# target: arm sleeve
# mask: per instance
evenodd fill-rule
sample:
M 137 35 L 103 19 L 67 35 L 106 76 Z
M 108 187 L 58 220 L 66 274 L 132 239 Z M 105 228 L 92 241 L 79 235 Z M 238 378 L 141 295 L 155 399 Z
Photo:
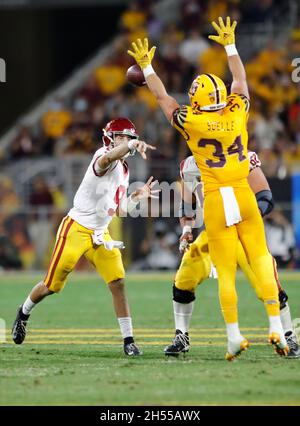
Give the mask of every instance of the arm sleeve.
M 243 107 L 246 113 L 249 113 L 250 105 L 250 101 L 248 97 L 242 94 L 238 95 L 243 102 Z
M 232 111 L 236 110 L 237 108 L 236 103 L 238 106 L 238 110 L 243 112 L 244 113 L 248 116 L 250 107 L 250 100 L 246 96 L 242 94 L 232 93 L 227 99 L 228 105 Z
M 172 126 L 182 134 L 187 141 L 189 137 L 189 136 L 186 129 L 187 125 L 187 112 L 188 114 L 187 106 L 180 106 L 180 107 L 176 109 L 173 113 L 171 122 Z

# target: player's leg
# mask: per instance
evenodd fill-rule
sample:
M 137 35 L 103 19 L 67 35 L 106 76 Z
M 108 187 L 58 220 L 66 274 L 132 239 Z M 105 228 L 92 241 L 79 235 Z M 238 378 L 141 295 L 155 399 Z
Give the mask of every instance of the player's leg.
M 103 245 L 97 247 L 95 246 L 85 253 L 85 256 L 96 269 L 99 274 L 107 284 L 112 296 L 113 305 L 123 339 L 125 354 L 131 356 L 141 355 L 142 353 L 135 343 L 134 341 L 132 321 L 129 304 L 124 283 L 125 273 L 120 250 L 116 249 L 110 250 L 105 249 Z M 111 239 L 108 233 L 105 236 L 106 240 Z
M 280 319 L 279 310 L 279 304 L 277 284 L 274 275 L 274 271 L 272 259 L 267 248 L 263 223 L 261 216 L 258 209 L 255 197 L 251 191 L 243 188 L 236 191 L 243 221 L 237 225 L 238 235 L 244 249 L 251 268 L 259 282 L 262 297 L 269 319 L 269 340 L 274 346 L 277 352 L 281 355 L 286 355 L 287 351 L 287 347 Z
M 288 296 L 281 284 L 278 275 L 276 260 L 272 257 L 273 264 L 274 270 L 274 275 L 277 283 L 279 299 L 280 307 L 280 317 L 284 333 L 289 349 L 288 358 L 300 358 L 300 347 L 299 347 L 296 334 L 295 335 L 292 319 L 290 309 L 288 302 Z
M 251 267 L 246 256 L 244 249 L 240 241 L 238 242 L 237 253 L 237 263 L 238 265 L 241 269 L 248 280 L 255 292 L 258 298 L 262 301 L 263 301 L 262 292 L 260 286 L 260 284 Z
M 292 320 L 289 306 L 288 302 L 288 297 L 281 285 L 278 276 L 277 268 L 275 259 L 273 257 L 274 275 L 277 283 L 279 300 L 280 304 L 280 318 L 283 328 L 284 333 L 289 347 L 289 351 L 288 358 L 300 358 L 300 350 L 295 333 L 294 333 Z M 252 270 L 245 253 L 243 247 L 239 241 L 238 248 L 238 264 L 244 273 L 256 293 L 258 298 L 263 301 L 262 294 L 259 281 Z
M 194 305 L 196 287 L 209 277 L 211 266 L 211 260 L 208 251 L 208 244 L 206 232 L 204 230 L 191 245 L 184 255 L 179 268 L 176 274 L 173 289 L 173 307 L 175 327 L 175 336 L 173 342 L 163 350 L 166 355 L 176 356 L 180 353 L 188 352 L 189 348 L 189 327 Z
M 250 345 L 248 341 L 241 335 L 238 324 L 237 295 L 235 285 L 235 280 L 237 260 L 237 250 L 238 238 L 237 231 L 235 226 L 226 227 L 223 209 L 216 206 L 222 206 L 222 200 L 219 191 L 215 191 L 206 195 L 204 203 L 204 220 L 208 237 L 209 245 L 209 252 L 213 263 L 216 268 L 218 274 L 219 292 L 219 298 L 222 312 L 226 325 L 228 341 L 228 351 L 225 358 L 231 361 Z
M 16 344 L 20 344 L 24 341 L 26 334 L 26 328 L 29 317 L 34 307 L 47 296 L 59 292 L 64 286 L 68 275 L 73 269 L 86 248 L 87 244 L 91 244 L 90 237 L 86 235 L 86 239 L 84 242 L 84 234 L 78 230 L 79 225 L 67 216 L 63 220 L 57 234 L 56 242 L 48 270 L 44 279 L 36 285 L 33 288 L 24 303 L 19 307 L 16 318 L 13 325 L 12 332 L 13 339 Z

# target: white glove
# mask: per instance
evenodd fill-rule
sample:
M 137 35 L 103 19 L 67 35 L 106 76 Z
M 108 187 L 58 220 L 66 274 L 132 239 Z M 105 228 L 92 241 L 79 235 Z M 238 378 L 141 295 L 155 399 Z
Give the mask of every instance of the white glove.
M 95 231 L 93 235 L 92 233 L 92 239 L 94 244 L 99 246 L 103 244 L 106 250 L 113 250 L 114 248 L 123 249 L 125 248 L 123 241 L 119 241 L 115 240 L 105 241 L 104 239 L 103 232 Z
M 180 238 L 179 250 L 182 254 L 189 249 L 190 245 L 190 244 L 193 240 L 192 227 L 187 225 L 183 227 L 183 229 L 182 234 Z

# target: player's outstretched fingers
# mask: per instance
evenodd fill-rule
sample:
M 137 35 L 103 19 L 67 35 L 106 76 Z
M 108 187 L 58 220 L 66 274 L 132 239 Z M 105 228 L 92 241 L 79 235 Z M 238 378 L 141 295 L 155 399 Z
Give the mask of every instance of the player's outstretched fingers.
M 154 177 L 152 176 L 151 176 L 146 183 L 147 186 L 150 186 L 150 184 L 152 181 Z
M 158 180 L 154 180 L 156 181 L 151 182 L 150 186 L 149 184 L 150 188 L 151 188 L 157 184 L 158 182 Z
M 222 17 L 217 18 L 219 19 L 219 25 L 222 30 L 225 30 L 225 27 L 224 22 Z M 230 22 L 230 17 L 229 20 Z
M 147 148 L 148 148 L 152 150 L 156 150 L 157 148 L 155 146 L 148 144 L 147 143 Z
M 213 20 L 211 24 L 212 24 L 212 25 L 220 36 L 221 29 Z
M 158 199 L 159 197 L 160 196 L 155 194 L 157 194 L 162 191 L 160 190 L 162 189 L 154 190 L 151 189 L 150 192 L 150 198 L 154 198 Z
M 144 47 L 142 42 L 140 38 L 138 38 L 137 41 L 138 47 L 140 51 L 145 49 L 144 48 Z
M 145 153 L 147 148 L 146 145 L 147 145 L 146 143 L 142 141 L 138 141 L 137 147 L 136 148 L 138 152 L 139 152 L 143 159 L 146 159 L 147 157 Z

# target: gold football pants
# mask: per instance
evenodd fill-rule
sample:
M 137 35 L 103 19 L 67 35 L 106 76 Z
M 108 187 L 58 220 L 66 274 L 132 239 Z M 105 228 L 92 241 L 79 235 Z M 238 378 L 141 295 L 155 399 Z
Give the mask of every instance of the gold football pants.
M 263 222 L 257 204 L 255 196 L 249 186 L 245 188 L 234 188 L 235 196 L 239 206 L 242 221 L 234 226 L 227 227 L 225 221 L 225 217 L 222 198 L 219 190 L 206 193 L 204 201 L 204 220 L 208 238 L 209 252 L 213 263 L 217 270 L 219 286 L 219 296 L 222 312 L 226 323 L 232 323 L 237 322 L 238 318 L 237 311 L 237 296 L 235 286 L 235 278 L 237 261 L 238 245 L 238 241 L 240 240 L 251 268 L 257 278 L 261 292 L 261 296 L 264 302 L 268 315 L 272 316 L 279 315 L 279 305 L 277 285 L 274 275 L 273 262 L 267 247 Z
M 94 231 L 82 226 L 67 215 L 62 221 L 57 233 L 56 243 L 52 255 L 48 271 L 44 279 L 44 283 L 51 291 L 56 292 L 62 290 L 69 274 L 75 267 L 80 258 L 84 255 L 89 262 L 94 266 L 99 274 L 107 284 L 115 280 L 124 278 L 125 274 L 121 254 L 118 249 L 106 250 L 103 245 L 99 246 L 94 245 L 92 239 L 92 235 Z M 107 241 L 112 240 L 107 230 L 103 237 Z

